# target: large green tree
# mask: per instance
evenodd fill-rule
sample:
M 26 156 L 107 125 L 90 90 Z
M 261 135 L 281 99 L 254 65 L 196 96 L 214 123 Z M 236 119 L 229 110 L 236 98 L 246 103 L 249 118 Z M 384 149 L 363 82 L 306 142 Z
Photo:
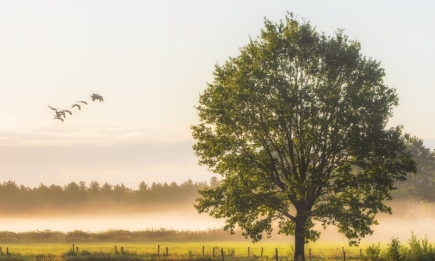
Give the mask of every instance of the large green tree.
M 215 67 L 214 79 L 200 96 L 198 110 L 200 122 L 192 127 L 193 137 L 197 140 L 193 148 L 201 164 L 223 177 L 218 187 L 201 190 L 196 207 L 199 212 L 205 212 L 216 218 L 226 218 L 225 229 L 233 232 L 237 226 L 255 242 L 261 239 L 264 233 L 270 236 L 275 220 L 279 225 L 279 232 L 295 236 L 295 257 L 304 257 L 304 243 L 318 238 L 320 233 L 312 229 L 316 221 L 325 226 L 335 224 L 348 239 L 350 244 L 358 244 L 360 238 L 372 233 L 371 225 L 376 224 L 375 215 L 380 212 L 392 212 L 383 202 L 391 197 L 390 193 L 396 180 L 404 180 L 407 172 L 415 172 L 415 164 L 408 151 L 400 127 L 387 129 L 386 124 L 398 99 L 395 90 L 386 86 L 383 81 L 384 72 L 379 63 L 360 54 L 360 42 L 349 40 L 341 29 L 332 36 L 318 33 L 310 23 L 286 16 L 285 20 L 276 23 L 266 20 L 261 35 L 240 49 L 240 54 Z

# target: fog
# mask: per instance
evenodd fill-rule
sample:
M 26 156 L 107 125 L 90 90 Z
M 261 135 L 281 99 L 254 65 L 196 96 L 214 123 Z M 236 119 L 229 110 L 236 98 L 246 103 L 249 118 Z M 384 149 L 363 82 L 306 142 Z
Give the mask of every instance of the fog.
M 7 231 L 21 232 L 46 229 L 67 232 L 67 231 L 80 230 L 92 232 L 104 231 L 110 229 L 138 230 L 155 229 L 163 228 L 181 230 L 206 230 L 210 228 L 215 228 L 223 226 L 223 221 L 214 219 L 206 215 L 199 215 L 193 210 L 188 210 L 184 211 L 174 211 L 158 212 L 142 214 L 138 213 L 122 214 L 94 215 L 55 216 L 51 217 L 6 217 L 0 218 L 0 230 Z
M 91 232 L 98 232 L 110 229 L 141 230 L 165 228 L 179 230 L 206 230 L 212 228 L 219 228 L 224 225 L 224 221 L 214 219 L 206 214 L 199 214 L 191 205 L 182 209 L 152 209 L 156 211 L 124 211 L 116 213 L 116 210 L 103 213 L 79 212 L 74 213 L 66 212 L 49 215 L 15 216 L 6 216 L 0 217 L 0 230 L 17 232 L 41 230 L 47 229 L 65 232 L 75 230 L 81 230 Z M 393 208 L 393 215 L 384 214 L 378 215 L 379 225 L 371 227 L 374 231 L 373 236 L 368 236 L 361 241 L 362 243 L 381 242 L 388 242 L 393 237 L 397 237 L 404 243 L 410 238 L 412 230 L 420 239 L 427 235 L 430 241 L 435 241 L 435 205 L 430 203 L 396 202 L 387 204 Z M 339 234 L 336 227 L 329 227 L 325 230 L 318 224 L 315 228 L 322 233 L 318 242 L 347 242 L 343 235 Z M 271 239 L 286 240 L 293 240 L 282 236 L 273 235 Z

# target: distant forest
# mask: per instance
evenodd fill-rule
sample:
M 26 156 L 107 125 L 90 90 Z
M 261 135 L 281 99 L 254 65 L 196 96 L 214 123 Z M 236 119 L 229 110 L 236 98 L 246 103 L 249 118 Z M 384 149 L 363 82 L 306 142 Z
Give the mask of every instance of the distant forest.
M 172 241 L 181 242 L 186 241 L 190 242 L 195 241 L 223 241 L 227 240 L 231 241 L 238 240 L 246 240 L 238 230 L 233 235 L 221 229 L 216 228 L 202 231 L 182 231 L 170 229 L 146 230 L 133 231 L 125 230 L 109 230 L 101 232 L 87 232 L 79 230 L 65 232 L 48 230 L 36 231 L 18 232 L 4 231 L 0 231 L 0 242 L 18 243 L 27 242 L 72 242 L 76 243 L 81 242 L 96 242 L 107 241 L 111 242 L 130 241 L 152 242 L 167 241 Z M 283 238 L 286 239 L 286 236 L 280 235 L 276 235 L 277 239 Z
M 72 182 L 64 186 L 54 185 L 47 186 L 42 184 L 34 188 L 18 185 L 13 181 L 3 182 L 0 186 L 0 201 L 1 215 L 15 213 L 29 213 L 33 210 L 50 209 L 54 210 L 73 209 L 78 210 L 77 206 L 92 205 L 92 211 L 115 206 L 134 207 L 140 207 L 141 211 L 150 210 L 156 206 L 165 207 L 183 207 L 192 206 L 199 195 L 197 190 L 219 186 L 220 181 L 214 176 L 209 182 L 193 182 L 189 180 L 179 185 L 175 182 L 167 183 L 156 183 L 148 184 L 141 182 L 137 189 L 128 188 L 122 184 L 113 185 L 106 182 L 102 185 L 95 181 L 91 182 L 89 185 L 82 181 L 78 182 Z M 418 164 L 418 173 L 408 175 L 406 181 L 396 183 L 398 188 L 392 194 L 394 199 L 435 202 L 435 151 L 424 146 L 422 140 L 415 137 L 408 137 L 408 144 L 409 150 Z
M 149 185 L 144 182 L 140 183 L 138 189 L 134 189 L 128 188 L 123 184 L 112 185 L 106 182 L 101 186 L 98 182 L 94 181 L 87 185 L 84 181 L 77 182 L 72 182 L 64 186 L 54 185 L 47 186 L 41 183 L 38 187 L 30 188 L 22 185 L 18 185 L 13 181 L 3 182 L 0 186 L 0 207 L 3 213 L 26 212 L 41 209 L 55 209 L 60 210 L 87 204 L 97 207 L 130 206 L 154 206 L 158 205 L 162 206 L 181 205 L 185 207 L 187 205 L 193 205 L 200 189 L 213 187 L 219 185 L 219 181 L 214 177 L 208 182 L 193 182 L 189 180 L 183 183 L 179 184 L 175 182 L 169 183 L 153 183 Z

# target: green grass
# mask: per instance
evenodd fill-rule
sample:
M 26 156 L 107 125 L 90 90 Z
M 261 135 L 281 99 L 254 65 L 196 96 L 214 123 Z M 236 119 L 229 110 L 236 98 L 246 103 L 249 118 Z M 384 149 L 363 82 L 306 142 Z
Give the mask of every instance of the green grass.
M 152 243 L 122 242 L 102 242 L 76 243 L 74 247 L 79 247 L 79 253 L 83 250 L 91 252 L 115 253 L 114 247 L 117 246 L 117 250 L 121 252 L 121 246 L 126 251 L 136 252 L 138 254 L 157 254 L 159 244 L 160 246 L 160 254 L 165 254 L 168 246 L 169 255 L 186 255 L 201 256 L 203 245 L 206 256 L 211 256 L 214 248 L 219 249 L 215 251 L 215 255 L 220 255 L 220 249 L 224 250 L 224 255 L 229 255 L 233 253 L 237 256 L 247 256 L 249 246 L 251 255 L 260 256 L 263 247 L 263 256 L 274 257 L 276 247 L 278 251 L 279 256 L 288 256 L 293 253 L 291 241 L 288 243 L 280 241 L 274 242 L 260 242 L 255 244 L 248 242 L 228 242 L 216 241 L 214 242 L 182 242 L 178 243 L 174 242 L 156 242 Z M 51 254 L 59 256 L 72 249 L 72 244 L 68 243 L 0 243 L 4 253 L 7 246 L 9 249 L 9 253 L 17 253 L 24 255 Z M 310 248 L 313 256 L 341 256 L 342 246 L 349 255 L 358 255 L 360 248 L 364 249 L 369 244 L 364 244 L 359 247 L 350 247 L 344 242 L 338 243 L 312 243 L 306 245 L 307 254 Z

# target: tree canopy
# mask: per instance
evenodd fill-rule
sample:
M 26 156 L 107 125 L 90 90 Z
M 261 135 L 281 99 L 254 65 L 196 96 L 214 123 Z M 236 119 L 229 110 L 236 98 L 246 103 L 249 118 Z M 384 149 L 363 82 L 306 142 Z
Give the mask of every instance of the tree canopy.
M 295 257 L 304 256 L 304 243 L 318 238 L 320 233 L 312 229 L 316 221 L 324 226 L 335 225 L 349 240 L 350 244 L 358 244 L 361 237 L 372 234 L 371 225 L 376 224 L 375 214 L 392 211 L 384 203 L 384 199 L 390 199 L 396 181 L 405 180 L 406 172 L 414 172 L 416 165 L 407 148 L 401 126 L 387 129 L 387 121 L 392 115 L 392 108 L 399 104 L 395 89 L 386 86 L 383 80 L 385 74 L 379 62 L 360 54 L 361 46 L 359 42 L 350 39 L 340 29 L 331 37 L 319 32 L 307 21 L 300 21 L 288 15 L 285 19 L 276 24 L 266 19 L 260 36 L 250 40 L 248 44 L 240 49 L 240 54 L 215 67 L 214 79 L 200 96 L 197 108 L 200 122 L 191 128 L 196 143 L 193 148 L 201 164 L 206 166 L 212 171 L 223 176 L 219 187 L 202 190 L 196 206 L 199 212 L 205 212 L 216 218 L 226 218 L 225 230 L 233 231 L 238 225 L 254 242 L 261 239 L 264 232 L 271 234 L 273 221 L 278 221 L 280 233 L 295 236 Z

